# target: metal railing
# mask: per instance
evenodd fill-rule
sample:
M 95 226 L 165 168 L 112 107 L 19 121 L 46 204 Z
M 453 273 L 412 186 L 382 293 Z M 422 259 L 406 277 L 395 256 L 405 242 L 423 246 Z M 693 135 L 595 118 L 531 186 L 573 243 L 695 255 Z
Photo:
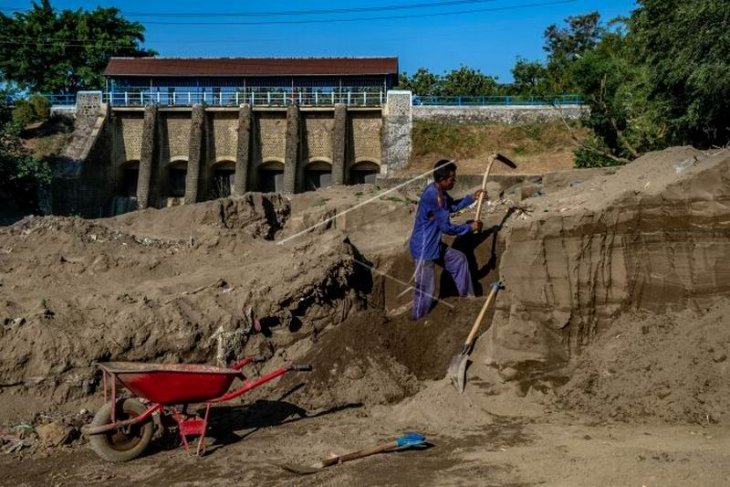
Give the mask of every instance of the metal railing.
M 76 94 L 42 94 L 52 105 L 75 105 L 76 101 Z
M 580 95 L 572 94 L 564 95 L 552 95 L 542 96 L 520 95 L 488 96 L 423 96 L 413 95 L 412 102 L 414 106 L 497 106 L 502 105 L 509 106 L 532 105 L 580 105 L 584 103 L 583 99 Z
M 150 104 L 162 106 L 191 106 L 197 104 L 203 104 L 211 106 L 237 106 L 244 103 L 259 106 L 284 106 L 291 105 L 314 106 L 331 106 L 337 103 L 342 103 L 349 106 L 384 106 L 386 96 L 384 91 L 350 91 L 344 90 L 326 91 L 267 89 L 255 89 L 243 91 L 202 92 L 198 91 L 131 91 L 103 93 L 103 101 L 113 106 L 144 106 Z M 516 95 L 494 96 L 425 96 L 413 95 L 412 102 L 414 106 L 494 106 L 547 105 L 584 105 L 584 100 L 580 95 L 567 94 L 564 95 L 530 96 Z M 43 94 L 54 105 L 76 105 L 76 94 Z
M 292 105 L 315 106 L 331 106 L 337 103 L 342 103 L 349 106 L 382 106 L 385 101 L 385 93 L 381 91 L 344 91 L 332 92 L 290 91 L 258 91 L 212 92 L 176 91 L 172 92 L 154 91 L 132 92 L 114 92 L 104 93 L 104 101 L 113 106 L 141 106 L 152 104 L 163 106 L 189 106 L 197 104 L 203 104 L 211 106 L 237 106 L 245 103 L 258 106 L 285 106 Z

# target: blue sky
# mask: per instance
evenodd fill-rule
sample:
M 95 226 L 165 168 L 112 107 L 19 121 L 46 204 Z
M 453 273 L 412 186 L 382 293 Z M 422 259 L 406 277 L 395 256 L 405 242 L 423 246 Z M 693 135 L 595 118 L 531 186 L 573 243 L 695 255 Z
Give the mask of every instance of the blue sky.
M 163 56 L 399 56 L 400 70 L 411 73 L 422 66 L 437 74 L 465 65 L 499 77 L 502 82 L 512 81 L 510 70 L 519 56 L 532 60 L 544 60 L 542 33 L 548 25 L 561 22 L 566 17 L 598 10 L 605 21 L 618 16 L 628 15 L 636 6 L 635 0 L 465 0 L 458 4 L 452 0 L 355 0 L 325 1 L 311 0 L 267 2 L 234 2 L 181 0 L 143 1 L 94 1 L 54 0 L 51 4 L 58 9 L 103 6 L 116 6 L 127 18 L 140 21 L 146 26 L 146 46 L 155 49 Z M 333 14 L 243 17 L 230 14 L 281 11 L 309 11 L 368 7 L 409 6 L 435 2 L 451 3 L 441 6 Z M 243 25 L 163 25 L 162 22 L 225 23 L 349 19 L 401 16 L 401 18 L 377 19 L 330 23 Z M 7 14 L 14 8 L 29 8 L 30 0 L 0 0 L 0 9 Z M 176 13 L 199 15 L 175 18 Z M 211 14 L 229 14 L 222 17 L 206 17 Z M 141 14 L 160 14 L 147 17 Z

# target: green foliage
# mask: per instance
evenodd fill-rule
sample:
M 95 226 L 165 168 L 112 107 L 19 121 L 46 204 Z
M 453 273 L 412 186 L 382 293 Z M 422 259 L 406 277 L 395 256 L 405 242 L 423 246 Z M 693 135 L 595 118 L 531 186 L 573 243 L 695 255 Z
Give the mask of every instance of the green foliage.
M 462 65 L 457 69 L 453 70 L 445 75 L 442 80 L 442 90 L 444 95 L 493 95 L 498 93 L 498 87 L 496 78 L 486 75 L 477 70 Z
M 399 88 L 409 90 L 420 96 L 477 96 L 498 94 L 500 89 L 496 78 L 482 73 L 478 70 L 464 66 L 441 75 L 437 75 L 430 72 L 425 68 L 419 68 L 410 78 L 406 73 L 402 73 L 399 78 Z
M 31 96 L 28 100 L 18 99 L 15 103 L 12 113 L 12 120 L 15 130 L 19 132 L 31 123 L 48 119 L 50 115 L 50 104 L 47 99 L 43 96 L 35 94 Z
M 12 111 L 12 122 L 16 129 L 21 130 L 31 123 L 35 120 L 35 113 L 32 105 L 27 100 L 18 100 L 18 101 Z
M 35 120 L 46 120 L 50 117 L 50 113 L 51 105 L 49 101 L 46 97 L 39 94 L 33 94 L 28 100 L 33 109 Z
M 559 27 L 553 24 L 547 28 L 544 34 L 545 44 L 543 48 L 548 54 L 545 77 L 545 83 L 549 92 L 554 93 L 574 93 L 578 87 L 572 76 L 571 66 L 596 46 L 604 30 L 600 23 L 600 16 L 598 12 L 592 12 L 587 14 L 565 18 L 566 27 Z
M 402 73 L 399 77 L 399 87 L 405 90 L 409 90 L 415 94 L 423 96 L 432 96 L 440 94 L 440 77 L 429 72 L 428 69 L 421 67 L 410 77 L 408 77 L 407 73 Z
M 547 88 L 546 84 L 547 74 L 547 68 L 537 61 L 528 61 L 522 58 L 518 57 L 515 65 L 512 70 L 514 81 L 513 87 L 516 94 L 529 95 L 542 95 L 547 94 Z
M 631 16 L 629 36 L 636 49 L 632 52 L 634 62 L 646 68 L 646 95 L 650 112 L 647 116 L 652 122 L 666 126 L 666 132 L 662 140 L 664 144 L 693 144 L 703 147 L 727 144 L 730 140 L 730 3 L 725 0 L 642 0 Z
M 15 114 L 10 107 L 10 100 L 13 94 L 6 91 L 0 91 L 0 192 L 9 195 L 20 207 L 30 211 L 36 211 L 38 188 L 50 184 L 52 177 L 52 172 L 47 160 L 34 158 L 23 145 L 19 135 L 18 125 L 14 122 Z M 27 101 L 26 105 L 32 114 L 33 108 Z
M 128 21 L 121 17 L 118 9 L 99 7 L 92 11 L 78 10 L 56 11 L 48 0 L 32 3 L 33 8 L 28 12 L 17 12 L 11 17 L 0 12 L 0 37 L 12 41 L 0 44 L 0 71 L 4 81 L 17 83 L 21 88 L 36 92 L 53 93 L 75 92 L 86 89 L 101 89 L 104 85 L 103 70 L 111 56 L 140 56 L 153 55 L 154 51 L 142 49 L 139 44 L 144 41 L 144 28 L 140 23 Z

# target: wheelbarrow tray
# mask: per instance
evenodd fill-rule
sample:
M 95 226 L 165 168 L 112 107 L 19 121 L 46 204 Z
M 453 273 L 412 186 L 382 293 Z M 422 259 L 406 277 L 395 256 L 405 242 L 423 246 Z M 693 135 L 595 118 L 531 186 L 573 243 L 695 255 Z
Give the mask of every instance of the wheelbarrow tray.
M 206 402 L 224 395 L 228 390 L 236 377 L 243 378 L 242 371 L 200 364 L 150 364 L 127 362 L 109 362 L 98 365 L 114 377 L 133 393 L 138 396 L 162 405 L 168 405 Z

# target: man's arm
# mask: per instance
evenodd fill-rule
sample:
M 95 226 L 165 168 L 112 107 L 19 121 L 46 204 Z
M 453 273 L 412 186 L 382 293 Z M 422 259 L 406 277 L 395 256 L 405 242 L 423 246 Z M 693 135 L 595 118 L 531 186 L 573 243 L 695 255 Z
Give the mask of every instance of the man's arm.
M 465 208 L 474 203 L 475 199 L 473 195 L 469 194 L 462 198 L 457 200 L 453 200 L 450 196 L 447 196 L 447 203 L 449 212 L 453 213 Z
M 437 208 L 434 215 L 439 229 L 442 233 L 449 235 L 464 235 L 472 231 L 472 226 L 469 224 L 452 224 L 450 221 L 449 212 L 443 208 Z

